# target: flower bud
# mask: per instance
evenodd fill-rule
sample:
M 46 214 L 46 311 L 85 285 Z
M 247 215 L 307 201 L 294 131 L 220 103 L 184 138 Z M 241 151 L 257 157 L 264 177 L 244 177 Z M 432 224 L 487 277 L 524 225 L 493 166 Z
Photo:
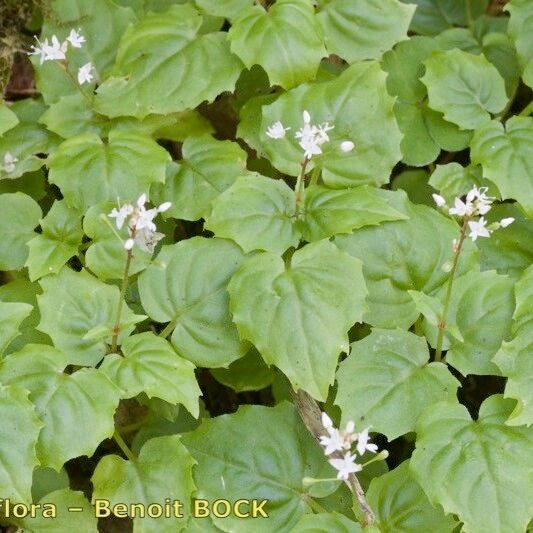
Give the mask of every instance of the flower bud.
M 341 150 L 346 153 L 350 152 L 354 149 L 355 145 L 352 141 L 346 140 L 348 141 L 345 141 L 341 142 L 340 147 Z
M 508 226 L 514 222 L 516 220 L 512 217 L 508 217 L 501 220 L 499 223 L 502 228 L 504 228 Z

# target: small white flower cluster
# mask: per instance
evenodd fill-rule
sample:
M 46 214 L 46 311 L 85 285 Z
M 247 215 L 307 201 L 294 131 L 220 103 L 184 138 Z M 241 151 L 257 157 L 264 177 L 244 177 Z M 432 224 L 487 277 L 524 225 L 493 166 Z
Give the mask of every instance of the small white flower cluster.
M 332 420 L 326 413 L 322 413 L 322 423 L 328 434 L 320 437 L 320 443 L 324 448 L 324 454 L 329 455 L 335 452 L 343 452 L 343 458 L 329 459 L 329 463 L 337 470 L 337 479 L 343 480 L 347 480 L 350 474 L 363 470 L 363 465 L 356 463 L 356 453 L 351 453 L 352 444 L 357 442 L 356 447 L 357 453 L 362 456 L 366 450 L 376 454 L 378 448 L 376 444 L 369 443 L 369 428 L 364 429 L 361 433 L 354 433 L 354 424 L 352 421 L 348 422 L 344 431 L 341 431 L 333 426 Z
M 309 112 L 305 110 L 303 113 L 303 127 L 298 130 L 295 134 L 295 138 L 299 140 L 299 145 L 304 151 L 304 156 L 309 161 L 314 155 L 318 155 L 322 153 L 321 146 L 325 143 L 331 141 L 327 132 L 335 128 L 330 126 L 328 122 L 318 125 L 311 124 L 311 118 Z M 267 128 L 266 135 L 273 139 L 279 139 L 284 138 L 287 131 L 292 128 L 285 127 L 279 120 Z M 340 149 L 344 152 L 350 152 L 355 146 L 352 141 L 347 140 L 340 143 Z
M 81 32 L 80 27 L 78 30 L 72 29 L 64 42 L 60 42 L 56 35 L 53 35 L 50 43 L 47 37 L 42 43 L 36 36 L 38 46 L 32 45 L 31 50 L 27 55 L 36 55 L 40 57 L 41 66 L 45 61 L 66 60 L 66 53 L 69 46 L 76 48 L 81 48 L 86 41 Z M 94 78 L 92 62 L 89 62 L 79 68 L 77 76 L 79 84 L 90 83 Z
M 125 241 L 124 248 L 129 251 L 136 243 L 143 250 L 152 253 L 157 242 L 162 239 L 164 235 L 156 231 L 156 226 L 153 221 L 157 214 L 168 210 L 171 206 L 171 202 L 165 202 L 158 207 L 147 210 L 144 205 L 146 202 L 146 194 L 142 194 L 137 201 L 135 206 L 131 204 L 125 204 L 113 209 L 107 216 L 111 218 L 115 218 L 116 227 L 120 230 L 128 219 L 128 231 L 130 238 Z
M 19 162 L 18 158 L 14 157 L 10 152 L 6 152 L 3 159 L 3 169 L 8 173 L 10 173 L 14 171 L 16 167 L 15 163 Z
M 491 209 L 494 198 L 486 195 L 488 188 L 484 187 L 477 188 L 475 185 L 466 195 L 465 202 L 458 197 L 454 199 L 454 207 L 448 208 L 446 201 L 443 197 L 437 194 L 432 195 L 434 200 L 438 207 L 444 208 L 448 209 L 448 214 L 468 218 L 480 216 L 479 220 L 469 220 L 468 224 L 470 231 L 469 236 L 474 242 L 479 237 L 489 237 L 494 230 L 507 227 L 515 221 L 513 217 L 505 218 L 488 226 L 484 216 Z

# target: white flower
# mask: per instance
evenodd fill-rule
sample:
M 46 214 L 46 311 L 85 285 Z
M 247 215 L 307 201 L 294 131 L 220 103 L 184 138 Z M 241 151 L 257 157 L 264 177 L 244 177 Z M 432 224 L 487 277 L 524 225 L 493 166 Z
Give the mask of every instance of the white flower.
M 500 227 L 504 228 L 508 226 L 514 222 L 516 220 L 512 217 L 501 219 L 499 223 Z
M 304 126 L 296 132 L 295 137 L 300 140 L 299 145 L 304 151 L 304 155 L 306 159 L 311 159 L 313 155 L 318 155 L 322 153 L 320 146 L 330 140 L 327 132 L 333 129 L 335 126 L 330 126 L 327 122 L 317 126 L 310 123 L 311 119 L 309 112 L 304 110 L 303 115 Z
M 69 36 L 65 39 L 75 48 L 81 48 L 83 43 L 85 42 L 85 38 L 81 35 L 81 28 L 78 28 L 78 30 L 73 29 L 71 30 Z
M 81 85 L 87 82 L 88 83 L 92 82 L 94 76 L 92 72 L 93 68 L 92 63 L 88 62 L 79 68 L 77 76 L 78 82 Z
M 478 221 L 469 221 L 468 223 L 470 230 L 469 236 L 474 242 L 479 237 L 490 237 L 490 231 L 485 227 L 487 223 L 482 216 Z
M 153 253 L 155 246 L 164 236 L 164 234 L 153 231 L 147 228 L 143 228 L 135 232 L 134 243 L 138 245 L 142 250 L 148 252 Z
M 266 135 L 271 138 L 274 139 L 280 139 L 285 137 L 286 130 L 287 131 L 291 129 L 289 127 L 285 128 L 281 122 L 277 121 L 272 125 L 267 128 Z
M 132 249 L 135 243 L 135 240 L 130 238 L 126 240 L 124 244 L 124 248 L 129 251 L 130 250 Z
M 46 49 L 49 47 L 48 40 L 47 38 L 42 44 L 36 36 L 35 38 L 37 42 L 38 46 L 32 45 L 31 46 L 31 50 L 33 51 L 28 52 L 28 55 L 39 55 L 40 57 L 40 64 L 42 65 L 47 59 Z
M 108 216 L 108 217 L 117 219 L 115 222 L 118 229 L 120 230 L 125 222 L 126 218 L 132 214 L 134 209 L 132 205 L 128 204 L 124 204 L 123 206 L 119 207 L 119 209 L 114 208 Z
M 360 432 L 357 436 L 357 445 L 356 447 L 359 454 L 363 455 L 366 450 L 367 450 L 373 453 L 376 453 L 378 449 L 377 445 L 369 443 L 369 429 L 371 428 L 367 428 Z
M 332 422 L 328 415 L 323 412 L 322 415 L 322 423 L 328 434 L 319 437 L 320 443 L 325 449 L 325 454 L 328 455 L 336 451 L 350 450 L 352 444 L 356 439 L 356 435 L 354 432 L 354 422 L 349 420 L 344 431 L 340 431 L 334 427 Z
M 449 209 L 449 214 L 454 215 L 461 216 L 472 215 L 474 210 L 472 203 L 467 201 L 466 203 L 462 202 L 460 198 L 455 198 L 454 207 Z
M 446 200 L 440 195 L 436 194 L 432 194 L 433 199 L 438 207 L 442 207 L 446 205 Z
M 6 172 L 9 173 L 13 172 L 15 169 L 15 163 L 19 161 L 18 158 L 14 157 L 10 152 L 6 152 L 3 159 L 3 167 Z
M 56 35 L 52 35 L 52 44 L 50 45 L 47 44 L 47 40 L 45 40 L 43 47 L 45 51 L 45 56 L 44 60 L 66 60 L 66 53 L 68 46 L 68 42 L 60 43 Z
M 354 473 L 362 470 L 362 465 L 355 463 L 356 455 L 351 455 L 348 451 L 342 459 L 330 459 L 329 462 L 338 472 L 336 477 L 341 480 L 347 480 L 350 473 Z
M 341 142 L 340 147 L 341 151 L 345 152 L 346 153 L 350 152 L 354 149 L 355 145 L 352 141 L 346 140 L 348 141 L 345 141 Z

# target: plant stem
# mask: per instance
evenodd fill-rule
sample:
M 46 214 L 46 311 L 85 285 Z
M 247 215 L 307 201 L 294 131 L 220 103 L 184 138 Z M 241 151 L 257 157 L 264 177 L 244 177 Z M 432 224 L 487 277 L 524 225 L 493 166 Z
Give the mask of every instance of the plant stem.
M 113 327 L 113 332 L 111 349 L 111 353 L 115 353 L 117 349 L 118 339 L 120 332 L 120 321 L 123 304 L 125 297 L 129 279 L 129 271 L 131 263 L 133 256 L 132 250 L 127 250 L 127 255 L 122 282 L 122 284 L 118 303 L 117 308 L 115 323 Z
M 435 361 L 440 362 L 442 359 L 442 347 L 446 325 L 447 315 L 452 293 L 453 284 L 457 268 L 459 256 L 466 237 L 466 233 L 468 226 L 469 217 L 465 216 L 463 220 L 463 224 L 461 228 L 459 240 L 455 248 L 452 263 L 452 267 L 450 273 L 443 309 L 443 311 L 438 324 L 438 335 L 436 344 Z
M 68 63 L 62 61 L 57 62 L 62 66 L 64 70 L 76 88 L 87 101 L 91 110 L 93 107 L 93 103 L 90 97 L 85 92 L 81 87 L 72 73 L 70 72 Z
M 304 200 L 305 184 L 305 180 L 306 168 L 310 160 L 306 157 L 301 163 L 301 170 L 296 182 L 295 189 L 296 215 L 297 216 L 301 215 L 301 210 L 302 204 Z
M 135 461 L 136 459 L 135 455 L 133 453 L 129 448 L 118 431 L 116 429 L 113 435 L 113 438 L 126 457 L 131 461 Z
M 310 182 L 309 185 L 315 185 L 318 183 L 318 179 L 320 175 L 320 169 L 317 165 L 311 172 Z
M 163 338 L 167 338 L 176 326 L 176 320 L 171 320 L 167 325 L 158 335 L 159 336 Z
M 529 116 L 533 111 L 533 99 L 519 114 L 519 116 Z
M 310 433 L 318 443 L 320 437 L 326 433 L 321 421 L 321 412 L 319 407 L 315 400 L 308 394 L 301 390 L 294 392 L 291 387 L 291 393 L 294 404 L 302 420 Z M 356 476 L 352 473 L 349 477 L 346 483 L 354 495 L 361 511 L 361 515 L 358 519 L 363 527 L 373 524 L 375 521 L 375 516 L 367 501 L 363 490 Z M 335 452 L 332 457 L 342 458 L 342 454 Z

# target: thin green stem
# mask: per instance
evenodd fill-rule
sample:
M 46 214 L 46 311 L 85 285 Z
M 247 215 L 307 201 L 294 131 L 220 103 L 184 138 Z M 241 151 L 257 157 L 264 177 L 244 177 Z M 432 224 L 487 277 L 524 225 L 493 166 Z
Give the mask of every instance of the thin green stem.
M 442 359 L 442 348 L 446 327 L 446 323 L 453 286 L 459 258 L 466 236 L 468 225 L 469 217 L 465 216 L 463 220 L 463 224 L 461 228 L 459 240 L 455 248 L 452 262 L 452 266 L 448 280 L 447 289 L 443 309 L 443 311 L 438 324 L 438 335 L 436 344 L 435 361 L 440 362 Z
M 135 461 L 136 457 L 133 453 L 129 448 L 118 431 L 116 429 L 113 435 L 113 438 L 126 457 L 131 461 Z
M 300 216 L 302 209 L 302 205 L 304 200 L 305 190 L 305 181 L 306 169 L 308 164 L 310 160 L 306 157 L 301 163 L 301 170 L 296 183 L 295 188 L 296 210 L 296 216 Z
M 533 111 L 533 99 L 519 114 L 519 116 L 530 116 Z
M 57 62 L 62 66 L 64 70 L 76 88 L 87 101 L 91 109 L 93 108 L 93 104 L 92 100 L 88 94 L 82 89 L 74 75 L 70 72 L 68 62 L 64 61 Z
M 167 325 L 159 334 L 159 336 L 163 338 L 167 338 L 175 328 L 176 326 L 176 320 L 171 320 Z
M 132 250 L 127 250 L 127 255 L 122 282 L 122 283 L 117 309 L 115 321 L 113 328 L 113 332 L 111 348 L 111 353 L 115 353 L 117 349 L 118 339 L 120 332 L 120 323 L 121 315 L 123 304 L 125 297 L 129 279 L 129 271 L 131 263 L 133 256 Z

